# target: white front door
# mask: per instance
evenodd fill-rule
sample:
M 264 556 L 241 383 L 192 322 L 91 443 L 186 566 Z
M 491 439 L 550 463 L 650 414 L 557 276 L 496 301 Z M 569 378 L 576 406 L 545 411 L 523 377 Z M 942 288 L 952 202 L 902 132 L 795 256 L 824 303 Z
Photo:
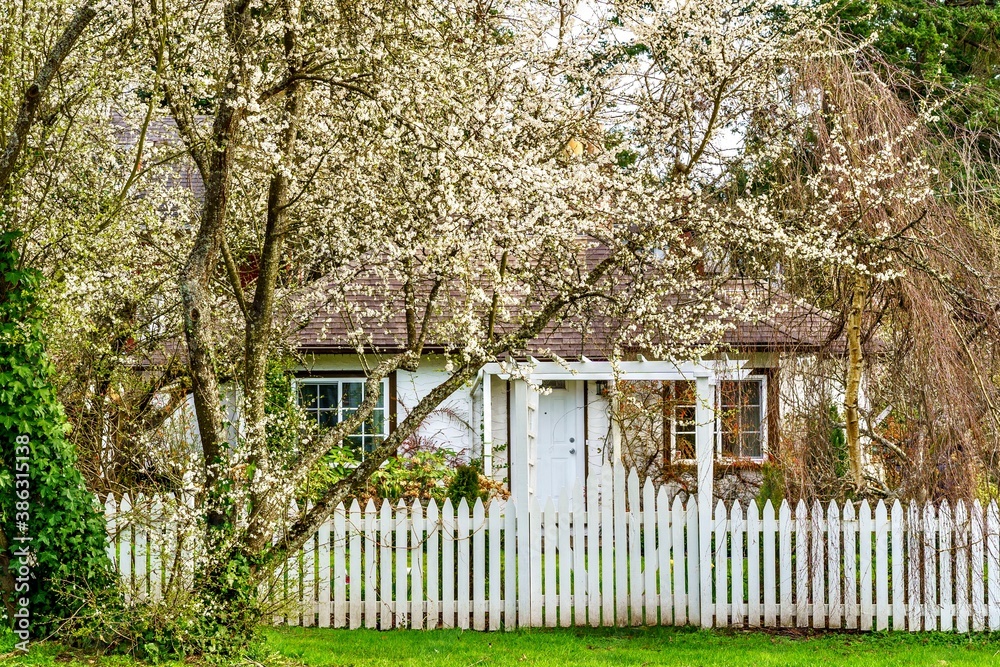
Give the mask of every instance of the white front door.
M 539 395 L 536 476 L 537 483 L 535 491 L 540 507 L 550 498 L 557 499 L 565 489 L 583 478 L 583 459 L 585 455 L 583 439 L 583 386 L 579 381 L 545 383 L 544 388 L 549 392 Z

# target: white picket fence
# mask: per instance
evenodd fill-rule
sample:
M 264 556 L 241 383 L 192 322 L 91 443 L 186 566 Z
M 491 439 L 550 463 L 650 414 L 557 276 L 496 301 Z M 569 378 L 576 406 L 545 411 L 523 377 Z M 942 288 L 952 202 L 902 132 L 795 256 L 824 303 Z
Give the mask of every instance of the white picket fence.
M 276 624 L 330 627 L 503 629 L 546 626 L 677 625 L 967 631 L 1000 630 L 1000 512 L 994 501 L 989 506 L 892 504 L 829 506 L 781 503 L 780 508 L 718 504 L 703 520 L 693 497 L 685 504 L 648 482 L 641 489 L 637 474 L 618 467 L 592 483 L 542 507 L 477 501 L 474 506 L 428 503 L 339 506 L 315 536 L 276 575 L 261 593 L 274 604 Z M 167 519 L 134 525 L 123 522 L 132 503 L 109 498 L 106 507 L 113 536 L 108 549 L 134 599 L 165 596 L 169 588 L 191 582 L 193 554 Z M 162 508 L 168 504 L 158 499 L 144 505 Z

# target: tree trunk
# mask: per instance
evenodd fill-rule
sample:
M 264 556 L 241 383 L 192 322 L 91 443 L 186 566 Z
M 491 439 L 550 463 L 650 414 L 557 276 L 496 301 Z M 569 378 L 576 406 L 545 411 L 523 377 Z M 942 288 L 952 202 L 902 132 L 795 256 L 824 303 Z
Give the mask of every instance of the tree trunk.
M 848 362 L 845 393 L 845 429 L 853 481 L 856 489 L 861 492 L 864 488 L 864 473 L 860 437 L 859 398 L 863 364 L 863 356 L 861 342 L 861 327 L 865 293 L 863 279 L 859 278 L 855 283 L 847 319 Z
M 272 177 L 269 187 L 266 228 L 254 298 L 249 310 L 246 327 L 244 389 L 246 422 L 248 429 L 249 461 L 254 470 L 254 479 L 249 480 L 251 505 L 245 548 L 251 554 L 261 551 L 271 540 L 272 528 L 286 499 L 284 494 L 275 493 L 271 473 L 272 462 L 266 439 L 266 376 L 273 335 L 274 300 L 287 232 L 287 211 L 289 180 L 281 165 Z M 281 153 L 285 160 L 291 161 L 294 155 L 301 98 L 297 85 L 289 88 L 285 110 L 287 125 L 282 134 Z

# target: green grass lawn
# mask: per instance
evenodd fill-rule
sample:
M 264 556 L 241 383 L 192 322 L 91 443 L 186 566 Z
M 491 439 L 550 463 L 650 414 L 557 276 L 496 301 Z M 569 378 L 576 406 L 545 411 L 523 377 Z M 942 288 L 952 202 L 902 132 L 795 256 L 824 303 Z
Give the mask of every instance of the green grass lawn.
M 749 665 L 756 667 L 901 666 L 1000 665 L 1000 637 L 929 634 L 876 634 L 862 635 L 830 634 L 802 637 L 745 632 L 708 632 L 689 629 L 654 628 L 650 629 L 539 630 L 504 633 L 391 631 L 296 629 L 268 630 L 266 636 L 268 647 L 275 654 L 270 663 L 287 667 L 306 666 L 402 667 L 538 665 L 633 665 L 718 666 Z M 53 644 L 39 645 L 26 657 L 6 655 L 5 664 L 13 666 L 94 667 L 132 667 L 135 663 L 120 657 L 98 658 L 90 655 L 68 652 Z

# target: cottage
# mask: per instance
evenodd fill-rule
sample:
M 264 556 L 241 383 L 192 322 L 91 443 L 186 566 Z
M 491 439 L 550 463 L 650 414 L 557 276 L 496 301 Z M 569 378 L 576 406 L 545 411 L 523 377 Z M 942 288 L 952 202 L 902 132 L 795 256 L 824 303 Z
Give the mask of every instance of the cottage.
M 794 393 L 794 383 L 782 379 L 783 363 L 840 347 L 837 323 L 824 313 L 771 288 L 771 298 L 781 301 L 773 316 L 756 322 L 734 322 L 724 335 L 724 352 L 711 358 L 676 362 L 651 358 L 636 350 L 613 354 L 606 327 L 567 322 L 549 328 L 520 354 L 482 367 L 474 381 L 452 395 L 422 423 L 419 438 L 481 461 L 485 475 L 506 483 L 514 498 L 533 498 L 543 503 L 573 484 L 584 485 L 601 467 L 634 453 L 639 430 L 644 430 L 644 453 L 688 470 L 702 492 L 711 498 L 714 461 L 743 463 L 745 468 L 764 462 L 779 446 L 784 385 Z M 335 308 L 314 310 L 296 335 L 297 350 L 304 362 L 295 372 L 295 386 L 301 407 L 321 425 L 337 423 L 362 403 L 367 369 L 376 366 L 379 356 L 401 352 L 406 322 L 391 319 L 369 337 L 371 350 L 360 356 Z M 349 440 L 363 456 L 387 436 L 420 399 L 449 376 L 448 361 L 441 347 L 428 346 L 417 371 L 396 370 L 383 380 L 378 405 L 371 419 Z M 653 418 L 629 420 L 623 401 L 639 392 L 645 405 L 654 397 Z M 726 287 L 734 296 L 748 285 L 732 283 Z

